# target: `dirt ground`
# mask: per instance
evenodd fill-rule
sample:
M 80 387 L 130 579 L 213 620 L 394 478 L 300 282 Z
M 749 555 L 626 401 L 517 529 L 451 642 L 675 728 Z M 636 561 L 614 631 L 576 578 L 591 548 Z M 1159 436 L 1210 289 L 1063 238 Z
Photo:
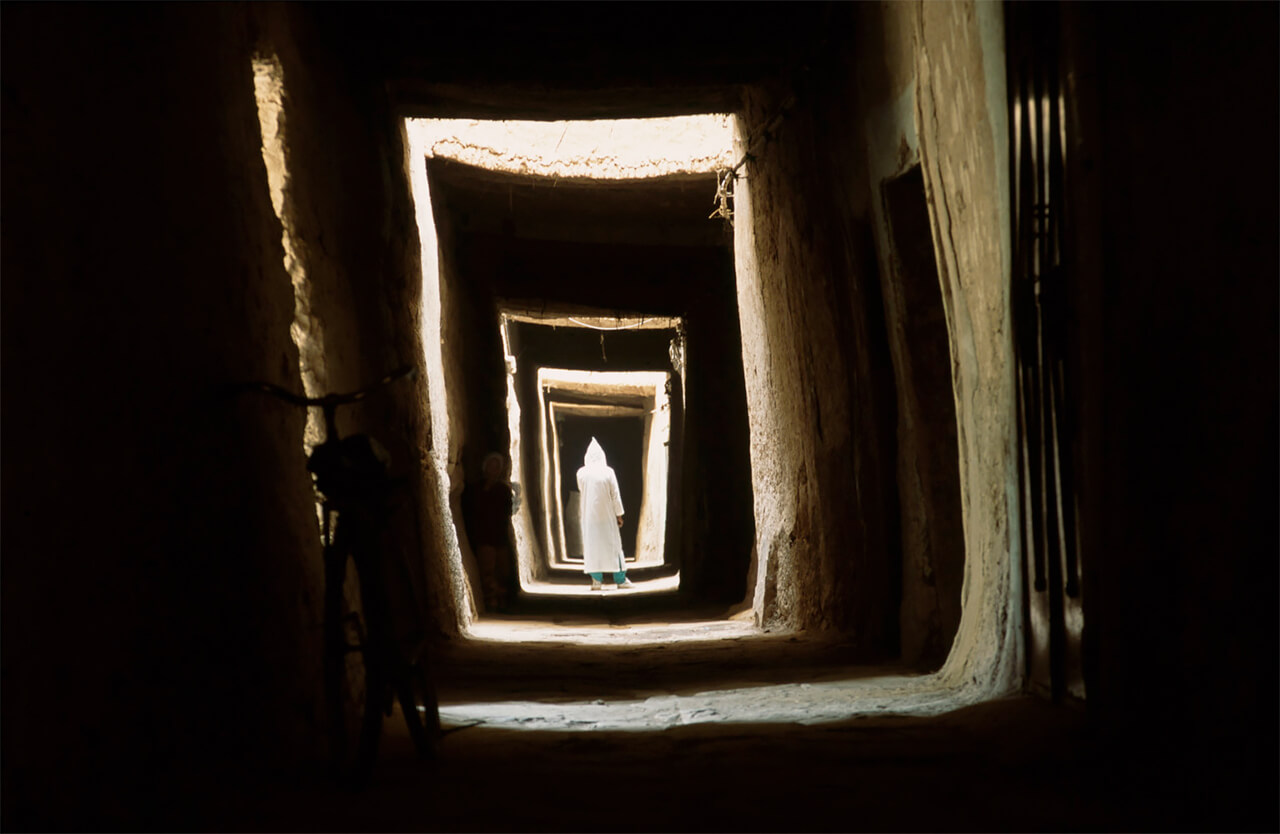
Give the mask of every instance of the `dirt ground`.
M 488 618 L 437 657 L 444 736 L 434 763 L 418 762 L 398 715 L 388 722 L 373 783 L 359 794 L 337 790 L 319 774 L 297 775 L 247 791 L 223 792 L 186 817 L 184 827 L 212 830 L 297 831 L 534 831 L 1175 830 L 1209 820 L 1230 824 L 1204 796 L 1186 788 L 1206 774 L 1170 775 L 1157 748 L 1116 756 L 1122 744 L 1095 736 L 1082 711 L 1020 696 L 964 706 L 931 685 L 931 676 L 900 669 L 843 666 L 841 644 L 803 636 L 761 634 L 742 618 L 725 620 L 708 611 L 683 618 L 633 612 L 597 599 L 570 616 Z

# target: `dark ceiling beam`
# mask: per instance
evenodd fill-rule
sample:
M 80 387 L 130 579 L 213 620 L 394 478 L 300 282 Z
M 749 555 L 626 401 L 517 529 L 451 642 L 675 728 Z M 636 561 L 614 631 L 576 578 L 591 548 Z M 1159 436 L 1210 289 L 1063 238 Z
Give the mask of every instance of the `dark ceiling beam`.
M 387 82 L 388 91 L 400 114 L 405 117 L 538 120 L 544 121 L 598 119 L 646 118 L 733 112 L 740 108 L 740 85 L 700 86 L 669 84 L 658 86 L 622 86 L 589 89 L 543 84 L 506 85 L 454 84 L 431 82 L 414 78 L 396 78 Z
M 404 115 L 473 118 L 564 119 L 650 117 L 737 110 L 741 87 L 787 77 L 823 32 L 827 3 L 595 3 L 591 4 L 475 3 L 373 3 L 311 3 L 307 7 L 335 49 L 372 82 L 387 85 Z

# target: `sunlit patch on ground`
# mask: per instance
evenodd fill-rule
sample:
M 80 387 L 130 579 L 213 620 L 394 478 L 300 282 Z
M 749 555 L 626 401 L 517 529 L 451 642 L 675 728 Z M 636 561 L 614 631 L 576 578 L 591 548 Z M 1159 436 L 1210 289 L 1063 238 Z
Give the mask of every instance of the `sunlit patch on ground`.
M 591 580 L 584 574 L 580 574 L 579 578 L 554 581 L 531 580 L 523 584 L 522 589 L 524 593 L 535 596 L 578 597 L 592 597 L 607 598 L 619 595 L 631 596 L 675 592 L 679 585 L 679 574 L 649 579 L 633 579 L 633 588 L 618 588 L 614 585 L 606 583 L 602 591 L 591 591 Z
M 849 665 L 846 648 L 822 636 L 760 631 L 748 611 L 736 616 L 714 615 L 670 621 L 655 615 L 611 615 L 604 604 L 597 612 L 587 611 L 548 618 L 480 618 L 442 660 L 450 682 L 441 692 L 441 717 L 446 730 L 476 726 L 530 730 L 659 730 L 695 724 L 822 724 L 876 716 L 936 716 L 975 702 L 931 674 L 919 674 L 899 666 Z
M 446 729 L 471 725 L 532 730 L 658 730 L 693 724 L 732 723 L 789 723 L 813 725 L 870 716 L 934 716 L 959 707 L 954 692 L 940 685 L 935 677 L 871 672 L 865 677 L 810 683 L 793 683 L 707 690 L 690 695 L 661 693 L 642 697 L 611 697 L 565 702 L 513 699 L 441 704 L 441 720 Z

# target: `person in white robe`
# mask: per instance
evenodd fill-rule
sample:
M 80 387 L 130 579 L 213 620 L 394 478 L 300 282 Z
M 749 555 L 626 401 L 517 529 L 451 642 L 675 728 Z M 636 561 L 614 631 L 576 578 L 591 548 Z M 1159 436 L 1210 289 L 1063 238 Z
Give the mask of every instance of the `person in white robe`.
M 624 510 L 615 473 L 607 464 L 605 452 L 593 436 L 584 459 L 584 466 L 577 471 L 577 481 L 580 498 L 580 524 L 585 573 L 592 577 L 592 590 L 602 590 L 604 573 L 612 573 L 614 581 L 619 588 L 629 588 L 635 586 L 626 576 L 625 559 L 619 529 L 623 525 Z

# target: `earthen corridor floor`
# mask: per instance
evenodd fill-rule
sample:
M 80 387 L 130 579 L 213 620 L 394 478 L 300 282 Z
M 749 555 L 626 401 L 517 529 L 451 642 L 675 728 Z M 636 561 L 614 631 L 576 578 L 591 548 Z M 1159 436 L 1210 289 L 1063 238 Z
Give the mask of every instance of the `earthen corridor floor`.
M 584 601 L 578 612 L 553 616 L 490 617 L 477 620 L 467 639 L 449 645 L 441 658 L 441 718 L 446 730 L 474 726 L 580 731 L 601 730 L 657 730 L 702 723 L 817 723 L 876 713 L 935 714 L 947 708 L 953 697 L 928 677 L 892 667 L 856 667 L 841 662 L 849 648 L 836 642 L 785 634 L 766 634 L 754 627 L 750 610 L 728 619 L 722 611 L 639 613 L 615 592 L 606 591 Z
M 417 762 L 398 714 L 387 724 L 373 785 L 356 795 L 336 790 L 317 774 L 217 801 L 202 818 L 211 830 L 316 831 L 531 831 L 1082 830 L 1105 818 L 1107 828 L 1172 827 L 1177 804 L 1133 795 L 1128 779 L 1089 740 L 1081 713 L 1022 697 L 957 707 L 931 677 L 892 667 L 853 667 L 842 662 L 848 647 L 809 636 L 760 633 L 747 615 L 726 619 L 724 611 L 655 612 L 618 597 L 585 600 L 571 613 L 561 613 L 481 618 L 466 639 L 453 640 L 436 657 L 444 734 L 435 763 Z

